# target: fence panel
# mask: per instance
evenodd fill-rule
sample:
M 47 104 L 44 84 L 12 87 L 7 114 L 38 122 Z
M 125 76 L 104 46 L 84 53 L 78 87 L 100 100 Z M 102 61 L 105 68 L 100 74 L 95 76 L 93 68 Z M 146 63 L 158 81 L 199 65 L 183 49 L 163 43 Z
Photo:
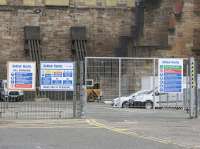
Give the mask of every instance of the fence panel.
M 24 92 L 24 94 L 20 99 L 11 97 L 4 98 L 4 100 L 1 95 L 0 108 L 0 119 L 10 120 L 17 119 L 22 119 L 20 120 L 27 119 L 60 119 L 71 118 L 74 116 L 73 105 L 73 99 L 77 97 L 76 96 L 74 92 L 56 91 L 42 91 L 36 92 L 38 93 L 31 91 L 33 92 Z M 6 65 L 7 64 L 0 64 L 0 80 L 7 80 Z M 0 92 L 1 90 L 1 94 L 4 90 L 1 85 Z M 80 109 L 79 110 L 78 108 L 74 111 L 78 113 Z M 79 104 L 78 106 L 74 106 L 76 107 L 80 106 Z
M 103 95 L 101 99 L 104 100 L 109 100 L 114 98 L 119 97 L 119 61 L 114 59 L 89 59 L 87 62 L 87 74 L 86 79 L 92 79 L 95 85 L 96 84 L 100 84 L 100 88 L 102 89 L 102 93 Z
M 100 87 L 99 89 L 101 92 L 101 102 L 110 101 L 110 103 L 114 104 L 114 107 L 128 107 L 141 108 L 154 109 L 152 108 L 161 109 L 184 109 L 184 110 L 189 108 L 188 94 L 188 62 L 185 58 L 184 62 L 183 91 L 182 93 L 159 93 L 158 86 L 158 74 L 159 76 L 158 67 L 158 58 L 125 58 L 109 57 L 105 58 L 101 57 L 86 57 L 86 80 L 93 80 L 94 84 L 98 83 Z

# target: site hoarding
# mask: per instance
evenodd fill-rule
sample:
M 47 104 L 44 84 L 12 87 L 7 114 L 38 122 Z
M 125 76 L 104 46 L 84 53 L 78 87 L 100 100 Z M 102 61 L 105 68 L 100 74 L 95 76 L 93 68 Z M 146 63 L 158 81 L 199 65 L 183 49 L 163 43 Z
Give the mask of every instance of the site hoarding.
M 181 59 L 159 59 L 159 63 L 158 65 L 159 71 L 158 69 L 159 81 L 159 92 L 162 93 L 182 93 L 183 91 L 183 60 Z
M 8 89 L 13 90 L 33 91 L 36 90 L 36 63 L 34 62 L 22 62 L 15 61 L 11 62 L 8 62 L 7 65 L 7 69 Z
M 40 67 L 40 90 L 45 91 L 74 91 L 74 63 L 72 62 L 48 62 L 42 61 Z

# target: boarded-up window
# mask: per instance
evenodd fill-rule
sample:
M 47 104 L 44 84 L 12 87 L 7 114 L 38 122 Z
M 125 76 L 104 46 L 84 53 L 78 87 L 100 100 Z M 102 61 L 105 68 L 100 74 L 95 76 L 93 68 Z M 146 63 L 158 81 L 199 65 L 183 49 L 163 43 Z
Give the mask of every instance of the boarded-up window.
M 86 7 L 95 7 L 97 4 L 97 0 L 77 0 L 75 1 L 76 5 L 76 6 L 81 7 L 81 6 Z
M 135 7 L 135 0 L 127 0 L 127 6 L 130 7 Z
M 23 0 L 23 5 L 28 6 L 35 6 L 36 2 L 35 4 L 35 0 Z
M 109 7 L 113 7 L 117 6 L 117 0 L 106 0 L 106 6 Z
M 135 5 L 135 0 L 114 0 L 112 1 L 108 1 L 107 6 L 113 6 L 126 7 L 134 7 Z
M 120 57 L 124 57 L 128 56 L 128 48 L 130 40 L 130 37 L 128 36 L 120 36 L 119 39 L 119 44 L 117 48 L 116 47 L 114 51 L 115 55 L 115 56 Z
M 176 19 L 174 14 L 172 12 L 169 16 L 169 21 L 168 19 L 169 22 L 168 27 L 168 31 L 172 33 L 175 31 L 176 23 Z
M 69 0 L 45 0 L 45 5 L 54 6 L 69 6 Z
M 183 0 L 177 0 L 175 1 L 174 12 L 177 17 L 180 17 L 183 11 L 183 8 L 184 4 Z
M 96 0 L 85 0 L 85 4 L 89 6 L 96 6 Z
M 23 5 L 26 6 L 42 6 L 43 4 L 43 0 L 23 0 Z
M 7 4 L 6 0 L 0 0 L 0 5 L 6 5 Z
M 193 32 L 193 49 L 198 50 L 200 50 L 200 29 L 194 29 Z
M 118 6 L 127 6 L 127 0 L 118 0 L 117 3 Z
M 105 5 L 104 1 L 100 0 L 96 0 L 96 3 L 97 7 L 105 6 Z
M 195 0 L 193 1 L 194 5 L 194 11 L 196 14 L 200 14 L 200 0 Z

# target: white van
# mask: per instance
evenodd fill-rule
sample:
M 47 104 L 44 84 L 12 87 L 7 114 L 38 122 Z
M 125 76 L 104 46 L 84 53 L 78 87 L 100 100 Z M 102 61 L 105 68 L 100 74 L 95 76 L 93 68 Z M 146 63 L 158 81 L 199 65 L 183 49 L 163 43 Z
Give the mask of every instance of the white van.
M 16 102 L 23 101 L 24 99 L 24 93 L 23 91 L 15 90 L 9 90 L 7 84 L 7 80 L 0 80 L 0 97 L 1 101 L 8 102 Z

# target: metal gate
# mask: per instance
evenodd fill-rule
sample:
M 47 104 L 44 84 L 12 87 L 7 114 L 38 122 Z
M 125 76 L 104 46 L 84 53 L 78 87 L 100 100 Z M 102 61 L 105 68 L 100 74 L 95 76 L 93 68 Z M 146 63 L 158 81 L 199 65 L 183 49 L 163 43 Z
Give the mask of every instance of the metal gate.
M 76 96 L 75 91 L 73 92 L 67 92 L 61 91 L 63 92 L 53 91 L 39 91 L 38 89 L 37 93 L 35 92 L 24 92 L 24 96 L 19 100 L 16 100 L 16 98 L 6 98 L 8 99 L 4 100 L 3 101 L 1 97 L 0 106 L 0 119 L 10 120 L 17 119 L 22 119 L 20 120 L 29 119 L 57 119 L 74 118 L 79 116 L 80 114 L 80 102 L 76 100 Z M 7 72 L 6 65 L 6 64 L 1 64 L 0 67 L 0 80 L 5 80 L 7 79 L 6 70 Z M 1 90 L 2 92 L 2 87 Z
M 12 92 L 13 96 L 6 96 L 6 98 L 2 98 L 0 95 L 0 119 L 60 119 L 76 117 L 80 116 L 81 110 L 81 104 L 79 96 L 79 92 L 77 92 L 77 87 L 75 87 L 75 91 L 68 91 L 70 92 L 62 91 L 40 91 L 40 61 L 48 61 L 42 54 L 41 42 L 40 33 L 40 26 L 24 26 L 24 45 L 25 57 L 27 61 L 34 61 L 36 64 L 36 92 L 24 92 L 22 96 L 18 99 L 12 97 L 17 96 L 18 92 Z M 0 81 L 7 80 L 6 69 L 6 64 L 0 64 Z M 75 42 L 75 48 L 83 45 L 86 41 L 82 41 L 80 42 Z M 1 94 L 3 90 L 2 83 L 0 89 L 0 94 Z M 78 72 L 75 77 L 75 83 L 78 76 Z M 78 66 L 75 67 L 78 68 Z
M 188 59 L 183 59 L 184 64 L 183 65 L 184 69 L 183 76 L 184 74 L 183 83 L 183 93 L 174 93 L 162 94 L 158 93 L 158 62 L 159 58 L 134 58 L 126 57 L 128 58 L 112 57 L 87 57 L 85 60 L 85 70 L 86 81 L 92 80 L 94 84 L 98 83 L 100 87 L 101 93 L 101 102 L 114 104 L 112 103 L 116 103 L 115 107 L 127 107 L 127 105 L 136 109 L 141 108 L 145 108 L 145 102 L 136 102 L 132 103 L 127 101 L 127 97 L 137 96 L 137 98 L 142 97 L 143 94 L 145 98 L 151 98 L 145 100 L 151 103 L 150 108 L 155 109 L 164 110 L 162 109 L 169 110 L 181 110 L 187 111 L 189 108 L 189 102 L 188 98 L 189 94 L 189 87 L 188 83 L 189 79 L 188 64 Z M 146 95 L 148 95 L 154 96 L 152 97 Z

